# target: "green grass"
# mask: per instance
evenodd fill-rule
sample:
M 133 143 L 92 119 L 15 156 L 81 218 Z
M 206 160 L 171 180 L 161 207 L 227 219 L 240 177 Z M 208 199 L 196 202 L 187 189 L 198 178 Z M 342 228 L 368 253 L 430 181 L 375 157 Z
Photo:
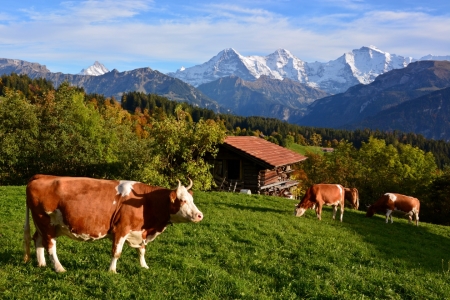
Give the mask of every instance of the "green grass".
M 198 224 L 178 224 L 171 226 L 153 242 L 147 245 L 146 259 L 150 269 L 146 270 L 140 267 L 135 250 L 126 245 L 117 266 L 118 274 L 109 273 L 111 242 L 107 240 L 82 243 L 63 237 L 58 238 L 58 257 L 68 272 L 57 275 L 50 266 L 38 269 L 33 245 L 32 262 L 23 264 L 22 235 L 25 207 L 24 187 L 0 187 L 0 299 L 7 299 L 180 299 L 443 299 L 450 298 L 450 228 L 424 223 L 418 227 L 408 224 L 406 219 L 394 218 L 394 224 L 385 224 L 384 216 L 365 217 L 365 213 L 346 209 L 343 223 L 331 219 L 332 209 L 325 208 L 320 222 L 311 210 L 300 218 L 293 217 L 294 201 L 283 198 L 215 192 L 195 192 L 195 202 L 206 218 Z
M 289 149 L 300 154 L 304 155 L 308 152 L 311 152 L 317 154 L 321 154 L 325 153 L 321 150 L 321 147 L 313 146 L 305 146 L 298 144 L 293 143 L 287 148 Z

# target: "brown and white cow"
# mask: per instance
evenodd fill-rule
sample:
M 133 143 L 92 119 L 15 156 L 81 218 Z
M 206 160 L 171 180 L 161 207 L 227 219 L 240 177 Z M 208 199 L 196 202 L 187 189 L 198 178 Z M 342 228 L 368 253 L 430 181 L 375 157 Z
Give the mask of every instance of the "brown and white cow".
M 354 209 L 358 210 L 359 206 L 359 193 L 357 189 L 355 188 L 346 188 L 345 186 L 344 191 L 344 196 L 345 200 L 348 200 Z
M 296 207 L 294 212 L 295 216 L 300 217 L 304 214 L 307 209 L 314 209 L 315 207 L 317 218 L 321 221 L 321 214 L 323 205 L 333 206 L 333 219 L 335 219 L 338 205 L 341 213 L 340 218 L 341 223 L 343 219 L 344 207 L 344 186 L 337 184 L 315 184 L 308 188 L 304 196 L 300 202 Z
M 410 224 L 414 215 L 416 226 L 417 226 L 419 222 L 420 202 L 417 198 L 412 197 L 394 193 L 386 193 L 379 198 L 375 203 L 369 206 L 365 217 L 371 217 L 378 211 L 386 211 L 386 223 L 388 223 L 389 216 L 393 224 L 392 211 L 397 210 L 404 212 L 408 215 Z
M 138 250 L 141 267 L 148 268 L 145 258 L 145 246 L 163 232 L 168 224 L 184 222 L 198 222 L 203 219 L 203 215 L 194 204 L 191 188 L 192 184 L 191 179 L 188 187 L 184 187 L 179 183 L 177 189 L 173 190 L 151 186 L 142 183 L 131 181 L 106 180 L 77 177 L 61 177 L 45 175 L 35 175 L 29 181 L 26 190 L 26 217 L 24 229 L 24 235 L 25 263 L 30 259 L 30 245 L 31 237 L 30 233 L 29 216 L 30 210 L 36 229 L 33 238 L 35 243 L 38 265 L 42 267 L 46 265 L 44 249 L 46 249 L 56 272 L 64 272 L 65 270 L 58 259 L 56 251 L 56 237 L 64 235 L 78 241 L 89 241 L 101 239 L 107 237 L 112 239 L 112 258 L 109 270 L 116 273 L 116 264 L 121 254 L 124 243 Z

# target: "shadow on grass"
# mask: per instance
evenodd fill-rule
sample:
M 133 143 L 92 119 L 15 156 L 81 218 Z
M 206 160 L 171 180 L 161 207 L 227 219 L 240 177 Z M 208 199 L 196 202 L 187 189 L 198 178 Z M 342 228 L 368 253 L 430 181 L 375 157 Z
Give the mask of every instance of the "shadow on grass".
M 421 222 L 418 227 L 413 223 L 409 224 L 406 217 L 402 214 L 394 216 L 394 223 L 385 223 L 385 215 L 377 214 L 370 218 L 366 217 L 364 211 L 355 211 L 350 209 L 346 209 L 344 215 L 344 222 L 340 224 L 350 232 L 357 234 L 364 242 L 372 246 L 385 261 L 401 261 L 410 268 L 423 268 L 435 272 L 442 272 L 442 264 L 447 264 L 450 259 L 450 229 L 444 226 L 432 225 Z
M 7 264 L 15 266 L 20 266 L 24 264 L 23 258 L 24 256 L 24 252 L 15 250 L 5 249 L 1 249 L 0 252 L 0 265 L 7 265 Z
M 277 209 L 265 207 L 249 205 L 239 204 L 227 204 L 217 203 L 215 204 L 217 207 L 228 208 L 232 207 L 233 209 L 246 210 L 252 212 L 269 212 L 276 213 L 285 214 L 286 211 L 282 209 Z

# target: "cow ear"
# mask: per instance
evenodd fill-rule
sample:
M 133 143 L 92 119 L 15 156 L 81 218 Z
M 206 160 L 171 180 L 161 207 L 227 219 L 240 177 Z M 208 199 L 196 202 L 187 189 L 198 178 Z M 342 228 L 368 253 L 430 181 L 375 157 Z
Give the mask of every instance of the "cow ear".
M 173 203 L 174 203 L 177 197 L 176 191 L 171 191 L 170 195 L 169 196 L 172 204 Z

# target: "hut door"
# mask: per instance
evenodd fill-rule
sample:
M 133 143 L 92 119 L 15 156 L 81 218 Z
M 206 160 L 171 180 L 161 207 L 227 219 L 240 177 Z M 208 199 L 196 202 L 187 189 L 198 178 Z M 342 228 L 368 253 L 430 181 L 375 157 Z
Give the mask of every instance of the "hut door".
M 240 160 L 228 160 L 228 178 L 231 179 L 240 179 Z

